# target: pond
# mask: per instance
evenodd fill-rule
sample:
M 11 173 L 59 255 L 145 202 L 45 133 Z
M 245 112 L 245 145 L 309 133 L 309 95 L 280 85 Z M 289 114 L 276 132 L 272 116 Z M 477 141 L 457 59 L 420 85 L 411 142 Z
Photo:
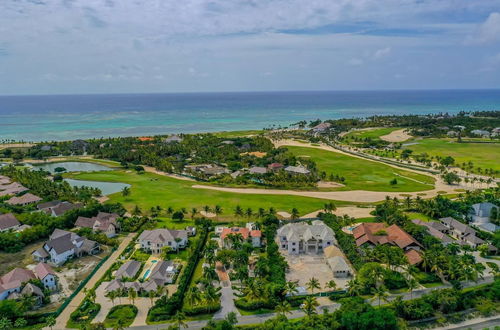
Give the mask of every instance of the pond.
M 109 182 L 91 181 L 83 180 L 67 179 L 63 179 L 67 182 L 73 187 L 77 186 L 79 187 L 84 186 L 96 188 L 100 189 L 103 195 L 107 195 L 115 193 L 122 191 L 124 187 L 131 187 L 131 185 L 125 183 Z
M 55 172 L 55 168 L 61 167 L 66 169 L 67 172 L 84 172 L 105 171 L 109 171 L 113 169 L 110 167 L 94 163 L 86 162 L 77 162 L 74 161 L 70 162 L 63 162 L 40 164 L 32 164 L 31 166 L 36 169 L 40 168 L 46 171 L 53 173 Z

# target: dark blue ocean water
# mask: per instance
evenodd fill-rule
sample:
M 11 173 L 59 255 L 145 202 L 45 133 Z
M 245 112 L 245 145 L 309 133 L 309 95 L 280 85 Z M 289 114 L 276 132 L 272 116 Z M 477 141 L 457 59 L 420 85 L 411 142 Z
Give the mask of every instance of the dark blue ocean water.
M 386 114 L 422 114 L 440 112 L 456 113 L 462 110 L 500 110 L 500 90 L 443 90 L 439 91 L 345 91 L 323 92 L 270 92 L 224 93 L 153 94 L 75 95 L 27 96 L 0 96 L 0 139 L 11 139 L 28 141 L 61 140 L 97 137 L 202 132 L 247 129 L 259 129 L 273 125 L 285 125 L 302 120 L 325 119 L 347 117 L 361 117 Z

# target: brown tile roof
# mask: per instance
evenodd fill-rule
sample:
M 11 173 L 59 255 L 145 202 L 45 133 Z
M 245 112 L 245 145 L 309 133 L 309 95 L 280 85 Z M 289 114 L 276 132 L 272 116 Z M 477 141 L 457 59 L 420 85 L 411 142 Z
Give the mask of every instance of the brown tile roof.
M 356 241 L 357 246 L 361 246 L 365 243 L 369 242 L 374 245 L 383 244 L 392 244 L 404 249 L 411 245 L 421 246 L 416 240 L 397 225 L 392 225 L 388 227 L 383 223 L 362 223 L 353 230 L 353 234 Z M 387 235 L 376 235 L 374 234 L 381 230 L 385 231 Z
M 27 282 L 32 279 L 36 278 L 33 272 L 29 270 L 22 268 L 16 268 L 1 277 L 0 282 L 1 282 L 3 286 L 7 285 L 12 282 L 16 282 L 17 281 L 23 283 Z
M 410 265 L 414 265 L 420 263 L 422 260 L 420 253 L 413 249 L 411 249 L 407 251 L 406 250 L 405 254 L 410 264 Z
M 55 275 L 55 273 L 53 269 L 48 264 L 44 263 L 39 263 L 34 269 L 33 271 L 37 278 L 41 279 L 40 280 L 44 279 L 47 275 L 52 274 L 50 275 Z

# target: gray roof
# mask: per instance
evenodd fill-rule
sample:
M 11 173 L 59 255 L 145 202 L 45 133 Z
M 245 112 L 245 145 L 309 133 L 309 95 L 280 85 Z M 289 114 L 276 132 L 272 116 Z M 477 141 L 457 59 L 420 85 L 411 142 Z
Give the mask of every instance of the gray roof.
M 40 210 L 47 209 L 45 208 L 50 208 L 56 206 L 62 202 L 58 200 L 54 200 L 56 201 L 51 201 L 43 203 L 37 205 L 37 209 Z
M 308 169 L 303 166 L 287 166 L 285 169 L 285 171 L 294 173 L 303 174 L 309 174 L 310 172 Z
M 499 208 L 499 207 L 492 203 L 488 202 L 483 202 L 485 203 L 479 203 L 472 205 L 471 214 L 473 214 L 480 217 L 490 217 L 491 215 L 491 210 L 494 208 Z
M 35 203 L 40 201 L 43 200 L 39 197 L 30 193 L 27 193 L 19 197 L 15 196 L 6 201 L 6 203 L 13 205 L 19 205 L 31 203 Z
M 336 242 L 335 236 L 333 230 L 325 224 L 320 224 L 320 222 L 316 222 L 315 224 L 311 225 L 301 222 L 303 223 L 290 223 L 285 225 L 278 229 L 278 236 L 287 236 L 287 241 L 295 240 L 296 241 L 303 239 L 304 240 L 310 240 L 311 238 L 318 239 L 327 240 L 331 241 Z
M 329 258 L 328 257 L 327 262 L 330 267 L 334 272 L 341 271 L 351 272 L 351 268 L 350 267 L 343 257 L 338 256 L 334 256 L 334 257 Z
M 253 174 L 266 174 L 267 172 L 267 168 L 263 167 L 253 167 L 249 169 L 249 172 Z
M 152 270 L 149 279 L 156 280 L 160 280 L 164 282 L 165 282 L 170 275 L 169 273 L 173 272 L 177 268 L 173 261 L 169 260 L 167 261 L 159 261 Z
M 455 219 L 450 217 L 445 217 L 447 218 L 443 218 L 439 219 L 443 224 L 449 227 L 454 230 L 464 234 L 469 234 L 474 236 L 476 233 L 476 231 L 467 225 Z
M 48 248 L 49 252 L 52 248 L 57 254 L 61 254 L 74 248 L 76 248 L 71 239 L 71 235 L 69 234 L 65 234 L 67 235 L 60 236 L 54 239 L 50 240 L 45 243 Z
M 135 260 L 132 260 L 128 261 L 124 264 L 116 271 L 115 278 L 120 279 L 125 277 L 128 278 L 132 278 L 136 275 L 139 270 L 141 266 L 140 262 Z
M 176 239 L 176 238 L 187 239 L 188 235 L 187 230 L 180 230 L 158 229 L 153 230 L 144 230 L 139 237 L 139 241 L 145 240 L 150 241 L 154 243 L 164 243 L 168 241 L 172 241 Z
M 69 211 L 75 209 L 79 208 L 83 205 L 79 203 L 74 204 L 69 202 L 63 202 L 51 208 L 55 216 L 60 216 Z
M 31 283 L 27 283 L 21 292 L 21 295 L 29 295 L 27 296 L 35 295 L 40 297 L 44 297 L 43 291 L 37 286 Z
M 442 232 L 442 230 L 446 230 L 447 228 L 442 224 L 438 222 L 425 222 L 418 219 L 415 219 L 411 221 L 413 222 L 413 223 L 418 225 L 425 226 L 427 229 L 429 234 L 442 241 L 443 244 L 447 244 L 455 241 L 447 235 Z
M 8 214 L 4 214 L 0 215 L 0 230 L 5 230 L 10 228 L 15 227 L 20 225 L 20 223 L 12 213 L 6 213 Z

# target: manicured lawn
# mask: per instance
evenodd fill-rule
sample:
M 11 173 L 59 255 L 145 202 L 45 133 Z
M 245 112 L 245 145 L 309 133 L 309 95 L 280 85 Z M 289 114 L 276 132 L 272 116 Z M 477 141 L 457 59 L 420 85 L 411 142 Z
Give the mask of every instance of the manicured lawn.
M 137 314 L 137 307 L 130 305 L 119 305 L 113 307 L 108 314 L 105 319 L 104 324 L 106 328 L 116 328 L 120 319 L 122 323 L 119 326 L 126 327 L 131 325 Z
M 181 180 L 150 173 L 139 174 L 122 170 L 71 174 L 64 175 L 76 179 L 127 183 L 132 185 L 131 194 L 125 197 L 120 193 L 109 195 L 111 202 L 121 202 L 130 212 L 137 204 L 144 213 L 148 213 L 151 207 L 159 205 L 164 209 L 170 206 L 176 210 L 185 207 L 189 212 L 193 207 L 201 211 L 206 204 L 212 207 L 219 204 L 224 211 L 220 216 L 221 220 L 232 220 L 235 207 L 239 205 L 245 210 L 251 207 L 255 213 L 261 207 L 267 209 L 274 207 L 276 211 L 284 211 L 291 212 L 292 208 L 297 208 L 300 214 L 306 214 L 323 208 L 330 200 L 326 200 L 297 196 L 242 194 L 194 188 L 190 186 L 200 183 Z M 336 206 L 351 205 L 354 203 L 333 201 Z
M 381 136 L 387 135 L 388 134 L 394 131 L 401 129 L 402 128 L 394 127 L 388 127 L 384 128 L 375 128 L 368 130 L 359 131 L 355 131 L 351 132 L 346 135 L 348 137 L 369 138 L 373 139 L 377 139 Z
M 416 212 L 405 212 L 405 214 L 411 219 L 409 220 L 417 219 L 428 222 L 431 221 L 435 221 L 435 220 L 428 216 L 424 214 Z
M 429 190 L 433 188 L 434 179 L 432 177 L 394 168 L 387 165 L 346 155 L 335 152 L 327 151 L 316 148 L 304 147 L 286 146 L 296 156 L 305 156 L 315 161 L 320 171 L 325 171 L 328 175 L 332 174 L 342 176 L 346 179 L 345 183 L 346 187 L 337 188 L 334 190 L 358 190 L 407 192 Z M 393 179 L 397 179 L 397 185 L 391 185 L 390 182 Z M 421 182 L 428 184 L 419 183 Z M 413 181 L 416 180 L 420 182 Z
M 367 223 L 376 222 L 376 217 L 366 217 L 364 218 L 358 218 L 354 221 L 357 223 L 363 223 L 363 222 Z
M 412 149 L 414 153 L 426 153 L 432 156 L 439 156 L 444 157 L 449 156 L 453 157 L 458 164 L 471 161 L 473 162 L 474 167 L 480 167 L 483 169 L 487 169 L 491 168 L 500 172 L 500 162 L 498 161 L 500 158 L 500 143 L 458 143 L 454 140 L 448 139 L 422 139 L 424 140 L 415 141 L 417 144 L 410 145 L 404 148 Z

